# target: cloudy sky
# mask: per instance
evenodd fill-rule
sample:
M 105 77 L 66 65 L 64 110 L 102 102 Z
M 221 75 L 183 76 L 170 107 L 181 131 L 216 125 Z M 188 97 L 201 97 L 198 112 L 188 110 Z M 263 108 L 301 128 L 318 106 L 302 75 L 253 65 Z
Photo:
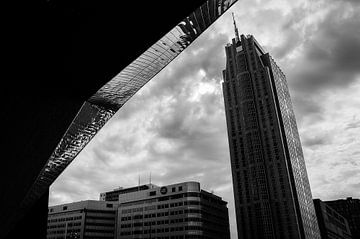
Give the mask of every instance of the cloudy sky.
M 221 85 L 222 80 L 221 73 L 225 66 L 224 46 L 234 37 L 231 12 L 235 13 L 240 33 L 253 35 L 275 59 L 287 76 L 305 156 L 313 197 L 328 200 L 347 197 L 349 196 L 360 198 L 360 0 L 297 0 L 240 0 L 185 51 L 132 98 L 97 135 L 56 181 L 51 188 L 49 205 L 88 199 L 98 199 L 100 193 L 120 186 L 127 187 L 137 185 L 139 174 L 143 183 L 148 183 L 150 171 L 152 175 L 152 183 L 163 185 L 192 180 L 200 182 L 203 188 L 220 196 L 229 203 L 232 238 L 236 238 L 233 197 L 229 155 L 223 99 Z

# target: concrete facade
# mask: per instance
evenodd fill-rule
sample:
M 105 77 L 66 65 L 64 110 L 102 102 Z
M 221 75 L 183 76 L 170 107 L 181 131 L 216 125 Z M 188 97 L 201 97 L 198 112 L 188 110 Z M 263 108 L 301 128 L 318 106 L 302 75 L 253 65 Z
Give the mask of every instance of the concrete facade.
M 159 187 L 152 184 L 148 189 L 135 191 L 131 190 L 127 193 L 120 194 L 119 199 L 119 206 L 117 218 L 118 223 L 117 228 L 117 239 L 138 238 L 178 239 L 193 238 L 230 239 L 229 221 L 228 214 L 227 203 L 217 196 L 211 193 L 201 190 L 199 182 L 185 182 Z
M 48 216 L 47 235 L 47 239 L 96 239 L 115 239 L 116 221 L 117 202 L 111 202 L 89 200 L 83 201 L 59 205 L 49 207 Z

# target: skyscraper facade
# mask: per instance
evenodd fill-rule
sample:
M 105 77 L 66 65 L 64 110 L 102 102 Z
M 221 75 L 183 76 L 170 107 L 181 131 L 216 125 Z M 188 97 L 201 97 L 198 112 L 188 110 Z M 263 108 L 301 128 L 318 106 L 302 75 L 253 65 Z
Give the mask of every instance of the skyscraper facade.
M 223 72 L 223 87 L 233 181 L 237 223 L 239 238 L 293 238 L 320 238 L 319 231 L 301 145 L 285 75 L 269 54 L 268 55 L 252 35 L 239 37 L 235 22 L 236 36 L 225 48 L 226 54 L 226 68 Z

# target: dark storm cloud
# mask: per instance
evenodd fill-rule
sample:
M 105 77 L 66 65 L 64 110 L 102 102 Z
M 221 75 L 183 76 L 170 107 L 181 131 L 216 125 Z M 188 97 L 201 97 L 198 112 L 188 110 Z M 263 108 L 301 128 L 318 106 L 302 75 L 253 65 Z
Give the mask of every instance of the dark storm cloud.
M 180 148 L 176 149 L 184 154 L 188 154 L 200 160 L 205 158 L 215 160 L 221 156 L 214 150 L 218 144 L 213 136 L 225 128 L 214 129 L 212 124 L 216 121 L 222 120 L 222 126 L 225 126 L 223 106 L 221 91 L 202 94 L 196 102 L 192 102 L 190 98 L 193 93 L 194 88 L 199 87 L 195 85 L 202 82 L 214 84 L 218 87 L 220 87 L 219 81 L 225 64 L 224 47 L 228 41 L 228 37 L 223 34 L 217 34 L 216 38 L 212 38 L 209 34 L 205 34 L 191 47 L 178 62 L 164 73 L 163 77 L 156 82 L 152 88 L 163 96 L 170 92 L 172 96 L 171 101 L 164 109 L 160 107 L 158 112 L 155 113 L 151 126 L 149 130 L 157 135 L 158 137 L 170 140 L 176 139 L 176 143 Z M 199 80 L 196 76 L 199 70 L 203 70 L 206 75 Z M 149 144 L 149 150 L 155 156 L 159 157 L 153 145 Z M 176 155 L 167 155 L 170 157 L 176 157 Z
M 306 16 L 306 10 L 302 5 L 301 7 L 295 8 L 288 14 L 284 15 L 279 11 L 276 14 L 276 19 L 281 18 L 285 21 L 280 28 L 283 39 L 282 43 L 274 45 L 276 46 L 271 49 L 271 54 L 275 56 L 276 59 L 281 60 L 285 57 L 301 44 L 303 40 L 301 34 L 301 32 L 297 25 L 302 21 L 303 21 Z
M 360 1 L 358 0 L 338 0 L 336 1 L 341 1 L 348 2 L 355 5 L 360 5 Z
M 207 77 L 211 79 L 214 78 L 218 80 L 221 75 L 221 70 L 225 65 L 225 56 L 224 49 L 225 45 L 228 41 L 228 36 L 224 34 L 218 34 L 215 38 L 211 38 L 206 32 L 201 36 L 186 51 L 182 53 L 182 57 L 175 60 L 169 65 L 162 79 L 155 83 L 150 95 L 154 96 L 168 92 L 169 92 L 173 95 L 180 92 L 184 83 L 184 81 L 189 77 L 193 77 L 201 68 L 207 73 Z
M 339 7 L 327 13 L 324 19 L 317 25 L 316 30 L 309 35 L 304 43 L 305 54 L 302 63 L 298 64 L 294 70 L 295 74 L 291 82 L 296 89 L 310 93 L 338 87 L 345 87 L 349 85 L 354 81 L 356 76 L 360 74 L 360 12 L 358 7 L 345 5 L 339 5 Z
M 179 139 L 185 136 L 184 133 L 186 133 L 184 128 L 185 120 L 194 109 L 187 108 L 185 104 L 178 103 L 181 101 L 177 99 L 169 105 L 166 112 L 161 111 L 157 114 L 163 117 L 155 117 L 154 121 L 152 122 L 152 126 L 154 126 L 150 129 L 161 137 L 172 139 Z
M 315 135 L 317 136 L 309 137 L 304 137 L 306 138 L 302 141 L 304 146 L 309 147 L 313 147 L 326 145 L 330 143 L 331 141 L 330 137 L 328 136 L 323 136 Z
M 352 155 L 355 156 L 360 155 L 360 151 L 356 151 L 352 152 Z
M 159 112 L 158 116 L 154 117 L 154 121 L 150 130 L 155 133 L 158 137 L 170 140 L 176 139 L 176 143 L 181 147 L 176 150 L 198 159 L 217 160 L 221 159 L 223 152 L 218 150 L 220 146 L 226 145 L 226 142 L 218 142 L 217 135 L 225 136 L 226 129 L 225 126 L 225 114 L 221 109 L 223 106 L 222 99 L 220 93 L 206 93 L 201 96 L 197 102 L 189 101 L 186 95 L 177 98 L 168 106 L 166 112 Z M 217 128 L 212 127 L 217 122 Z M 223 136 L 219 139 L 223 141 Z M 155 155 L 156 151 L 152 150 L 152 151 Z
M 99 147 L 100 148 L 94 148 L 93 151 L 94 157 L 96 157 L 98 161 L 108 165 L 109 157 L 109 156 L 105 150 L 103 150 Z
M 306 98 L 304 93 L 293 92 L 293 94 L 291 94 L 292 98 L 292 101 L 296 107 L 294 107 L 295 114 L 297 119 L 301 121 L 302 118 L 311 116 L 314 119 L 321 120 L 323 117 L 323 110 L 320 105 L 316 99 L 313 99 L 316 97 L 306 96 Z
M 298 120 L 298 124 L 302 127 L 305 118 L 310 122 L 318 122 L 324 119 L 323 103 L 335 89 L 344 89 L 352 84 L 360 73 L 360 27 L 360 6 L 349 3 L 345 4 L 335 0 L 330 2 L 332 7 L 327 12 L 325 16 L 318 21 L 312 22 L 312 15 L 321 9 L 326 9 L 327 6 L 325 2 L 311 10 L 312 5 L 305 7 L 302 5 L 293 9 L 286 16 L 287 20 L 283 22 L 282 27 L 283 36 L 286 40 L 284 43 L 271 49 L 282 67 L 286 73 L 295 112 Z M 297 57 L 293 58 L 287 58 L 292 52 L 297 47 Z M 303 34 L 298 34 L 303 31 Z
M 360 128 L 360 120 L 358 121 L 351 122 L 347 124 L 345 129 L 349 130 L 347 129 L 353 129 Z
M 283 44 L 272 49 L 272 52 L 276 59 L 280 59 L 284 57 L 289 53 L 302 42 L 302 40 L 299 32 L 293 29 L 286 29 L 288 30 L 284 31 L 284 35 L 285 39 Z
M 124 132 L 112 132 L 111 135 L 110 135 L 105 138 L 100 142 L 98 147 L 94 148 L 94 151 L 103 151 L 103 155 L 106 152 L 112 153 L 121 152 L 131 155 L 136 153 L 137 152 L 136 141 L 137 140 L 136 136 L 132 134 L 132 130 L 130 128 L 126 133 L 126 135 L 121 134 Z
M 201 96 L 198 102 L 191 102 L 186 95 L 173 100 L 167 107 L 168 108 L 166 112 L 159 112 L 158 115 L 153 123 L 153 127 L 151 130 L 155 131 L 160 137 L 182 139 L 195 139 L 195 134 L 199 139 L 210 133 L 213 133 L 213 130 L 209 131 L 205 131 L 207 127 L 211 127 L 211 118 L 209 118 L 219 106 L 220 95 L 210 94 L 206 94 Z
M 289 29 L 294 29 L 296 25 L 303 21 L 306 17 L 307 15 L 307 11 L 308 11 L 304 5 L 302 5 L 298 7 L 291 10 L 285 17 L 286 20 L 283 23 L 281 27 L 283 31 L 287 31 Z

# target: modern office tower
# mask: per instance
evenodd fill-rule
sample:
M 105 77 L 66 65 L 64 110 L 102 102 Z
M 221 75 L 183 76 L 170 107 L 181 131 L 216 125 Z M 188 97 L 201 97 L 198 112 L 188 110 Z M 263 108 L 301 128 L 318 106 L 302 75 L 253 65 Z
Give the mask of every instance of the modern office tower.
M 236 211 L 237 225 L 239 238 L 249 238 L 253 239 L 262 238 L 289 238 L 293 239 L 302 238 L 310 239 L 320 237 L 301 145 L 285 75 L 272 58 L 251 35 L 240 37 L 234 21 L 236 37 L 232 40 L 232 44 L 227 44 L 225 48 L 226 54 L 226 68 L 223 72 L 223 88 L 231 163 Z
M 143 185 L 127 188 L 120 187 L 108 192 L 100 193 L 100 200 L 103 201 L 118 201 L 119 199 L 119 195 L 128 193 L 151 189 L 152 188 L 159 187 L 155 185 L 150 183 L 150 184 Z
M 63 238 L 70 239 L 115 239 L 116 217 L 116 213 L 118 202 L 111 202 L 87 200 L 88 201 L 83 201 L 59 205 L 49 207 L 48 212 L 47 239 Z
M 117 239 L 138 238 L 184 239 L 191 238 L 229 239 L 230 237 L 227 203 L 217 196 L 213 194 L 200 189 L 200 184 L 196 182 L 186 182 L 160 187 L 155 187 L 147 189 L 120 194 L 119 201 L 118 215 L 117 234 Z
M 314 205 L 318 222 L 320 233 L 322 239 L 350 239 L 352 238 L 349 226 L 346 218 L 320 200 L 321 199 L 314 199 Z
M 330 201 L 324 201 L 324 202 L 339 213 L 346 218 L 349 224 L 350 230 L 353 238 L 355 239 L 360 238 L 360 199 L 354 199 L 351 197 L 347 197 L 349 198 Z

